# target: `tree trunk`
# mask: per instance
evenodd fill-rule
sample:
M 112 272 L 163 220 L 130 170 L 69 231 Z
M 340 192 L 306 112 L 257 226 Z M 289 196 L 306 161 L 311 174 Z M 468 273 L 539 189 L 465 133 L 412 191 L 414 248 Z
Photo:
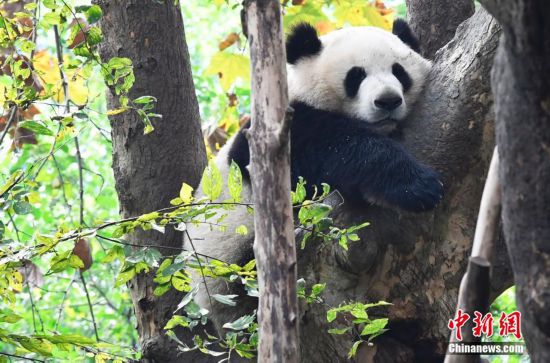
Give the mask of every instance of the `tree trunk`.
M 317 250 L 309 247 L 299 254 L 299 276 L 307 279 L 308 283 L 327 282 L 324 298 L 328 305 L 335 306 L 345 301 L 356 300 L 367 302 L 386 301 L 394 304 L 378 313 L 390 319 L 390 330 L 375 340 L 373 346 L 360 348 L 357 360 L 361 362 L 439 362 L 443 360 L 449 333 L 447 323 L 454 315 L 459 285 L 466 268 L 474 235 L 477 211 L 494 144 L 492 104 L 489 81 L 489 74 L 499 35 L 499 27 L 487 12 L 481 9 L 457 29 L 454 39 L 436 55 L 426 90 L 404 128 L 402 141 L 418 158 L 439 170 L 443 175 L 446 193 L 442 203 L 434 212 L 419 214 L 406 214 L 378 207 L 358 210 L 347 206 L 335 212 L 336 223 L 344 226 L 368 221 L 372 224 L 360 233 L 361 241 L 351 246 L 349 254 L 344 254 L 339 246 Z M 331 335 L 325 332 L 332 326 L 326 323 L 326 307 L 312 304 L 303 307 L 301 327 L 302 355 L 307 362 L 344 362 L 354 335 Z M 497 295 L 512 283 L 505 251 L 497 245 L 493 270 L 492 297 Z
M 254 250 L 257 264 L 259 291 L 260 291 L 258 314 L 259 333 L 258 362 L 298 363 L 299 355 L 296 256 L 294 237 L 292 205 L 290 197 L 290 129 L 291 113 L 285 113 L 288 106 L 288 96 L 286 79 L 286 59 L 283 36 L 280 0 L 250 0 L 245 3 L 251 58 L 252 80 L 252 105 L 251 109 L 252 121 L 248 136 L 251 154 L 251 169 L 254 206 L 255 232 Z
M 533 362 L 550 362 L 550 281 L 548 277 L 550 270 L 550 194 L 548 188 L 550 183 L 550 3 L 546 0 L 519 0 L 515 1 L 501 0 L 483 0 L 483 4 L 501 23 L 503 32 L 495 61 L 492 78 L 497 125 L 496 131 L 501 159 L 500 173 L 502 192 L 504 234 L 511 259 L 517 291 L 518 306 L 523 318 L 522 323 L 526 344 Z
M 454 37 L 455 31 L 460 23 L 469 18 L 474 12 L 474 0 L 406 0 L 408 16 L 412 30 L 419 38 L 421 45 L 421 52 L 423 56 L 432 59 L 437 51 Z
M 130 93 L 130 99 L 149 94 L 159 100 L 155 111 L 163 115 L 162 120 L 154 122 L 155 131 L 145 136 L 143 124 L 135 113 L 129 112 L 112 117 L 113 166 L 122 217 L 135 216 L 168 206 L 171 199 L 177 196 L 183 181 L 193 186 L 198 185 L 206 161 L 204 145 L 201 133 L 199 111 L 194 89 L 180 8 L 171 1 L 164 2 L 139 0 L 121 1 L 98 0 L 104 15 L 100 24 L 105 38 L 100 49 L 103 60 L 116 56 L 131 58 L 133 62 L 136 81 Z M 166 362 L 177 361 L 177 348 L 164 334 L 163 328 L 182 296 L 172 289 L 160 298 L 153 295 L 153 272 L 139 275 L 129 283 L 137 319 L 141 348 L 145 359 Z M 138 231 L 129 236 L 131 243 L 155 245 L 162 251 L 162 246 L 181 247 L 182 239 L 181 233 L 167 227 L 165 235 L 154 231 Z M 117 108 L 116 98 L 110 97 L 109 108 Z

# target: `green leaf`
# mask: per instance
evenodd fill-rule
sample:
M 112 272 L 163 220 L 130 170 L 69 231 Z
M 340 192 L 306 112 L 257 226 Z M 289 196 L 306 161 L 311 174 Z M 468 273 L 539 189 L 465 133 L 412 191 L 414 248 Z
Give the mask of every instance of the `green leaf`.
M 242 184 L 242 174 L 240 169 L 238 165 L 233 161 L 232 161 L 230 166 L 228 178 L 228 185 L 229 193 L 231 197 L 234 202 L 241 202 Z
M 329 323 L 335 320 L 337 316 L 337 312 L 336 309 L 331 309 L 327 311 L 327 322 L 329 322 Z
M 56 0 L 43 0 L 42 4 L 47 8 L 52 10 L 57 8 L 59 6 L 56 4 Z
M 99 44 L 102 41 L 103 37 L 102 33 L 100 28 L 94 26 L 89 29 L 86 34 L 86 38 L 89 45 L 91 46 Z
M 306 191 L 305 185 L 306 183 L 302 177 L 299 177 L 299 180 L 296 187 L 296 191 L 295 192 L 291 192 L 292 199 L 292 203 L 294 204 L 298 204 L 302 203 L 305 199 L 307 194 Z
M 92 5 L 87 9 L 86 13 L 86 17 L 89 24 L 92 24 L 100 20 L 102 16 L 103 15 L 102 10 L 98 5 Z
M 367 335 L 371 335 L 376 334 L 383 330 L 387 324 L 389 319 L 385 318 L 381 318 L 383 319 L 377 319 L 373 320 L 369 323 L 367 323 L 361 332 L 360 335 L 364 336 Z
M 184 262 L 177 262 L 179 263 L 174 263 L 170 265 L 166 268 L 161 271 L 160 270 L 160 268 L 158 272 L 160 272 L 158 273 L 162 272 L 162 275 L 165 276 L 170 276 L 179 271 L 184 269 L 186 265 Z
M 359 319 L 369 320 L 368 315 L 365 308 L 363 304 L 357 304 L 351 309 L 350 313 L 355 317 Z
M 254 315 L 245 315 L 234 321 L 230 323 L 224 323 L 223 328 L 239 331 L 246 329 L 253 323 L 255 319 Z
M 347 251 L 348 250 L 347 237 L 344 235 L 342 235 L 339 240 L 339 244 L 343 249 Z
M 7 309 L 0 309 L 0 322 L 12 324 L 13 323 L 15 323 L 21 319 L 22 319 L 22 317 L 16 314 L 11 310 L 6 308 Z
M 166 324 L 164 328 L 165 330 L 172 329 L 177 326 L 188 327 L 189 325 L 189 320 L 187 317 L 179 315 L 174 315 Z
M 132 61 L 128 58 L 116 57 L 110 58 L 107 64 L 108 68 L 113 69 L 113 70 L 126 68 L 132 66 Z
M 225 295 L 215 294 L 211 296 L 213 298 L 219 302 L 226 305 L 232 306 L 236 306 L 237 304 L 237 302 L 233 300 L 239 295 Z
M 178 271 L 172 275 L 172 285 L 176 290 L 186 292 L 190 291 L 191 289 L 190 283 L 191 281 L 190 276 L 186 275 L 185 271 Z
M 360 340 L 355 342 L 348 353 L 348 358 L 352 358 L 356 355 L 357 351 L 358 348 L 360 344 L 364 342 L 363 340 Z
M 42 18 L 44 22 L 45 23 L 49 25 L 60 25 L 61 21 L 60 15 L 56 12 L 53 11 L 45 14 L 44 14 L 43 18 Z
M 337 328 L 329 329 L 328 332 L 330 334 L 337 335 L 341 335 L 346 333 L 351 330 L 351 327 L 345 327 L 347 328 L 335 329 Z
M 325 289 L 326 287 L 326 283 L 321 283 L 323 284 L 317 284 L 313 285 L 312 290 L 312 291 L 311 295 L 315 297 L 316 297 L 322 293 Z
M 178 305 L 174 313 L 178 311 L 182 308 L 186 307 L 192 300 L 199 290 L 199 285 L 197 285 L 187 294 L 186 294 L 182 300 Z
M 202 188 L 204 193 L 211 201 L 215 201 L 222 193 L 222 177 L 220 172 L 215 163 L 211 161 L 205 170 L 203 174 L 202 184 Z
M 157 101 L 157 99 L 155 97 L 151 96 L 142 96 L 137 98 L 132 102 L 139 104 L 147 104 L 156 103 Z
M 51 343 L 46 340 L 33 338 L 31 337 L 15 335 L 9 335 L 17 341 L 26 349 L 32 352 L 38 353 L 43 356 L 50 357 L 52 356 L 52 352 L 53 346 Z
M 123 262 L 125 257 L 124 249 L 120 246 L 119 245 L 115 245 L 108 251 L 107 255 L 103 258 L 102 262 L 107 263 L 109 263 L 117 259 L 121 262 Z
M 157 296 L 161 296 L 170 290 L 171 286 L 170 282 L 165 284 L 163 284 L 157 285 L 153 292 L 154 295 Z
M 40 122 L 30 120 L 26 120 L 18 123 L 18 126 L 29 130 L 37 134 L 53 136 L 55 134 L 50 130 L 45 126 L 45 125 Z
M 32 206 L 26 201 L 20 200 L 22 201 L 18 201 L 12 205 L 15 213 L 21 215 L 23 215 L 31 213 L 32 209 Z
M 136 270 L 132 267 L 129 269 L 119 273 L 115 280 L 115 287 L 121 286 L 133 278 L 136 274 Z
M 318 203 L 308 202 L 303 205 L 300 209 L 298 215 L 300 223 L 304 225 L 311 223 L 311 224 L 315 224 L 328 215 L 332 209 L 329 205 L 322 203 Z
M 62 343 L 90 345 L 94 346 L 97 343 L 94 339 L 77 334 L 61 334 L 59 335 L 36 335 L 37 338 L 45 339 L 55 344 Z

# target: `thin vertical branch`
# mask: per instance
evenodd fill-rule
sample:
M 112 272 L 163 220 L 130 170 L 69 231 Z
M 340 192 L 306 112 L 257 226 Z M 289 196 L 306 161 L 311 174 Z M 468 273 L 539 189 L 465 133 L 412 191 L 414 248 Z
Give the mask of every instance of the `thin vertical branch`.
M 8 119 L 5 125 L 5 127 L 0 138 L 0 145 L 1 145 L 10 128 L 14 122 L 16 118 L 18 107 L 14 105 L 11 109 L 10 112 Z
M 69 291 L 76 278 L 76 272 L 71 279 L 64 292 L 61 303 L 60 302 L 58 313 L 58 317 L 55 324 L 54 330 L 57 330 L 62 317 L 63 310 L 65 301 L 69 293 Z
M 44 325 L 39 310 L 37 309 L 33 299 L 31 287 L 29 283 L 28 274 L 24 279 L 27 287 L 29 298 L 31 305 L 32 318 L 33 324 L 33 328 L 35 333 L 37 332 L 36 317 L 37 316 L 39 321 L 41 325 L 41 331 L 45 330 L 44 329 Z M 12 214 L 8 211 L 7 213 L 16 235 L 17 240 L 20 244 L 21 242 L 19 230 L 13 218 Z M 23 264 L 23 268 L 26 275 L 27 273 L 27 268 L 25 264 Z
M 85 279 L 83 275 L 83 272 L 80 272 L 80 275 L 86 297 L 89 308 L 93 326 L 95 335 L 97 341 L 100 341 L 96 322 L 94 314 L 90 297 L 87 287 Z
M 287 112 L 288 103 L 286 69 L 286 59 L 282 26 L 280 0 L 251 0 L 245 2 L 246 18 L 251 57 L 252 81 L 252 125 L 248 134 L 251 156 L 252 186 L 254 202 L 255 232 L 254 248 L 257 264 L 259 289 L 260 293 L 258 313 L 259 335 L 258 362 L 299 362 L 298 310 L 297 306 L 296 283 L 297 278 L 292 206 L 290 196 L 290 157 L 289 124 L 291 120 L 291 113 Z
M 76 155 L 78 164 L 79 180 L 79 223 L 80 227 L 84 227 L 84 195 L 83 172 L 83 162 L 81 154 L 78 136 L 75 136 L 74 142 L 75 140 Z
M 62 82 L 62 88 L 65 99 L 65 112 L 66 114 L 70 113 L 70 98 L 68 84 L 63 68 L 63 52 L 61 40 L 58 27 L 54 26 L 55 41 L 56 41 L 57 58 L 58 62 L 60 75 Z M 79 216 L 79 222 L 81 228 L 84 224 L 84 200 L 83 196 L 84 192 L 83 183 L 83 165 L 78 138 L 79 137 L 75 137 L 76 158 L 78 163 L 79 177 L 79 199 L 80 203 Z M 95 335 L 97 341 L 100 340 L 92 304 L 84 276 L 82 271 L 80 271 L 80 276 L 85 293 L 89 309 Z

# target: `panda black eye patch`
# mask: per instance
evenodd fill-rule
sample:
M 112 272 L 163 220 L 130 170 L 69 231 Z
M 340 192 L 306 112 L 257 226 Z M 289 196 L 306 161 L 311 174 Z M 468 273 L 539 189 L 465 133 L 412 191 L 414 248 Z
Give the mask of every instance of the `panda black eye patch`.
M 412 81 L 409 75 L 405 69 L 398 63 L 394 63 L 392 67 L 392 71 L 393 75 L 397 78 L 402 85 L 403 87 L 403 91 L 406 92 L 412 87 Z
M 353 98 L 357 95 L 360 86 L 362 82 L 367 76 L 365 69 L 361 67 L 352 67 L 347 73 L 344 81 L 344 85 L 346 93 L 348 97 Z

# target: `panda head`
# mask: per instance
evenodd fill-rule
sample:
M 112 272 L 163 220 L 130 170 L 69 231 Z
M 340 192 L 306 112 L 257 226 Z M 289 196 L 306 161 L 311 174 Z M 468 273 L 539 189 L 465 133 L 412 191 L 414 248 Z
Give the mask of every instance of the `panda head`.
M 303 23 L 293 28 L 287 38 L 286 45 L 288 68 L 289 97 L 291 101 L 299 101 L 319 109 L 337 112 L 365 121 L 373 125 L 395 124 L 406 116 L 419 95 L 432 64 L 418 53 L 419 43 L 404 20 L 395 20 L 392 33 L 373 27 L 353 27 L 341 29 L 320 37 L 312 26 Z

